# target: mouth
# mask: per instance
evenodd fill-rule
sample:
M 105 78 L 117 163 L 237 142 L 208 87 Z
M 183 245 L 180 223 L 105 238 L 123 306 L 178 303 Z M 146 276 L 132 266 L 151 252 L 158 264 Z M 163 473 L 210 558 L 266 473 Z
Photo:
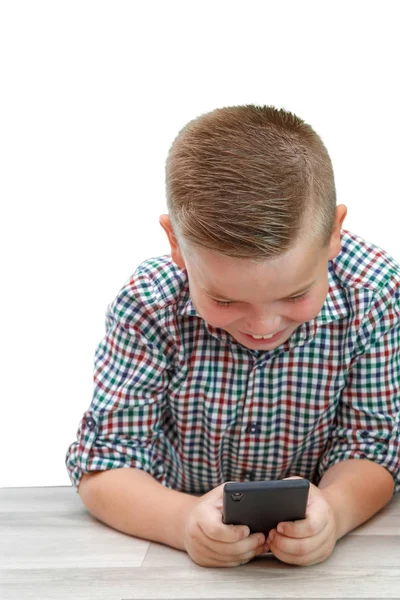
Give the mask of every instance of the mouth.
M 282 337 L 286 330 L 286 328 L 269 337 L 256 338 L 251 335 L 244 332 L 239 332 L 246 337 L 247 341 L 248 340 L 255 344 L 262 345 L 273 343 Z

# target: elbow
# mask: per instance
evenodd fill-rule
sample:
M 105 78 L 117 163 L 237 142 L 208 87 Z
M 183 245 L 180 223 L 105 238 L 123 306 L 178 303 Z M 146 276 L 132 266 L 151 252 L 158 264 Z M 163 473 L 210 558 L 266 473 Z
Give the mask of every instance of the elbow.
M 91 502 L 90 498 L 93 498 L 93 494 L 97 485 L 100 473 L 104 473 L 104 471 L 94 471 L 92 472 L 83 474 L 80 481 L 78 488 L 78 492 L 85 506 L 90 510 L 90 506 Z

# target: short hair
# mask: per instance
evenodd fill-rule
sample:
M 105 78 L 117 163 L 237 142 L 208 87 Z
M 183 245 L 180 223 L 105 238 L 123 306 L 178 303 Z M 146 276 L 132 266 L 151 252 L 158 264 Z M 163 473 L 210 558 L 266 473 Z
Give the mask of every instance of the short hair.
M 223 255 L 251 260 L 256 263 L 282 254 L 294 247 L 302 236 L 325 247 L 330 240 L 335 220 L 336 192 L 332 164 L 325 145 L 311 126 L 292 113 L 270 106 L 243 105 L 219 108 L 194 119 L 180 130 L 173 142 L 166 159 L 166 193 L 169 216 L 176 237 L 182 247 L 195 246 L 205 247 Z

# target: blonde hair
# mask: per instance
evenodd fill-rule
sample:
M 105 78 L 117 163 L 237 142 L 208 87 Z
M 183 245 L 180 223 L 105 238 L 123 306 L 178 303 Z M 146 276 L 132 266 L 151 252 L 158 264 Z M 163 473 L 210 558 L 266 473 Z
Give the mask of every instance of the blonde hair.
M 244 105 L 220 108 L 194 119 L 181 129 L 171 145 L 166 162 L 166 191 L 168 212 L 175 235 L 182 249 L 189 253 L 191 246 L 200 246 L 231 257 L 247 259 L 257 262 L 279 255 L 292 248 L 301 237 L 326 246 L 330 238 L 335 220 L 336 192 L 332 164 L 324 144 L 313 128 L 291 112 L 269 106 Z

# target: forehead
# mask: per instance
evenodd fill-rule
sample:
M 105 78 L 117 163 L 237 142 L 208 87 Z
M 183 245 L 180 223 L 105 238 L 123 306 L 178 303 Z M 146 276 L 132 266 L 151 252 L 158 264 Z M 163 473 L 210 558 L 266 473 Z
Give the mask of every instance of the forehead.
M 282 297 L 295 289 L 308 284 L 316 277 L 324 257 L 320 249 L 308 243 L 300 245 L 277 257 L 272 258 L 259 263 L 254 263 L 249 260 L 224 256 L 204 248 L 197 248 L 186 261 L 186 264 L 190 279 L 203 289 L 211 293 L 222 295 L 228 298 L 238 298 L 256 302 L 261 293 L 263 297 Z

